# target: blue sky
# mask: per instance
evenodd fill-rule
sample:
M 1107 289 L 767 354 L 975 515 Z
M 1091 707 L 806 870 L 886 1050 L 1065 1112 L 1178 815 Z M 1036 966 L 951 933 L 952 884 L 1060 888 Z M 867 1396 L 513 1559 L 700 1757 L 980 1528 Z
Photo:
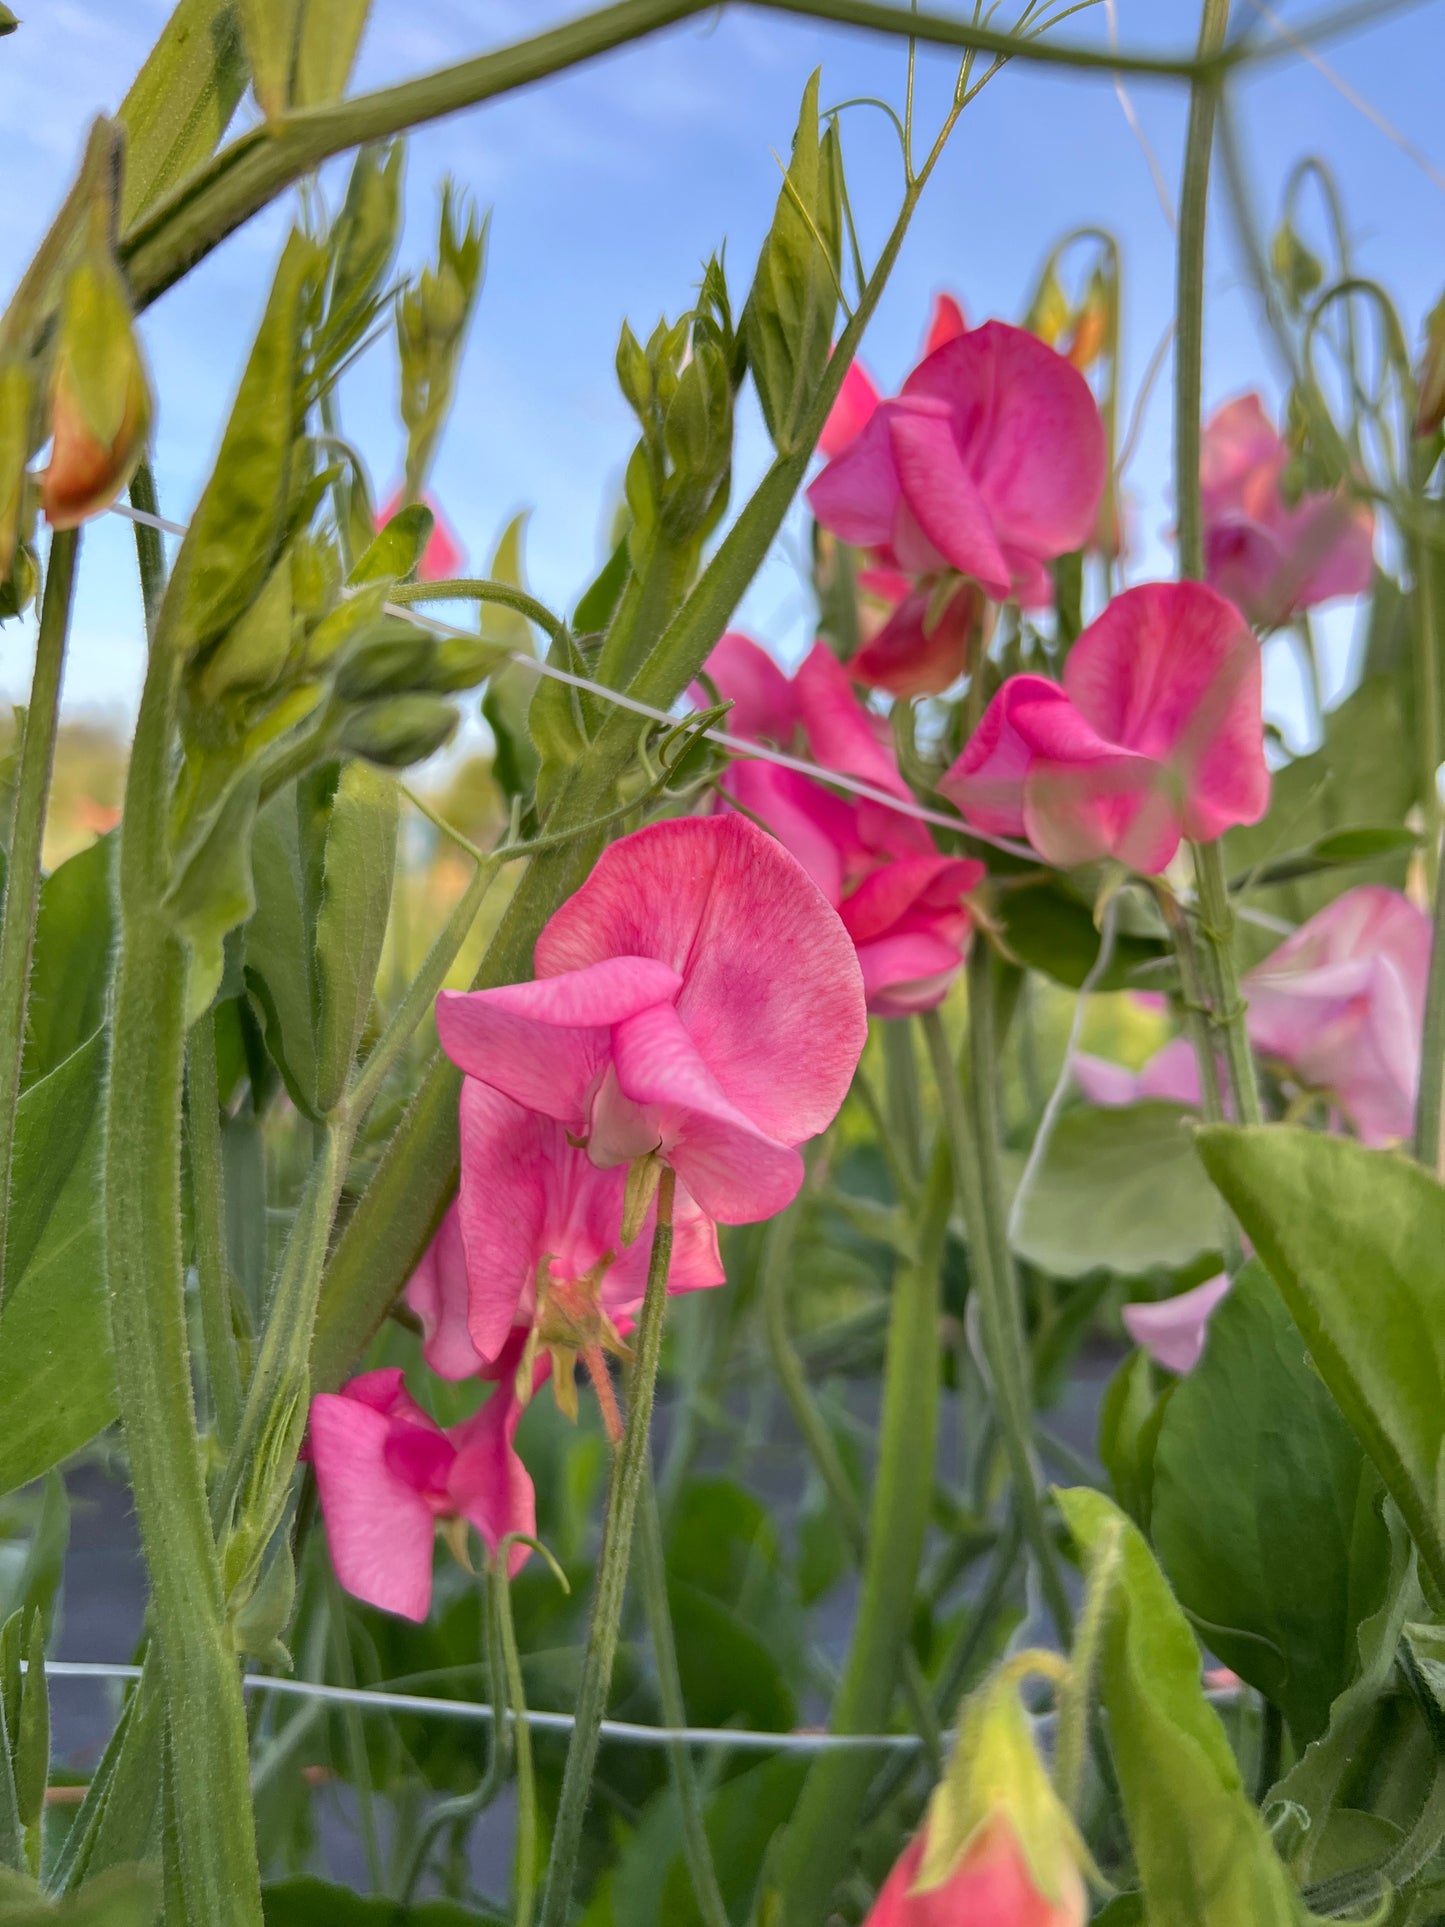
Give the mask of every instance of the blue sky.
M 439 178 L 449 171 L 493 212 L 491 262 L 434 486 L 478 569 L 513 512 L 531 508 L 526 559 L 535 591 L 568 607 L 599 560 L 631 434 L 611 372 L 622 316 L 641 331 L 686 305 L 703 258 L 723 241 L 739 304 L 778 189 L 774 150 L 786 153 L 805 77 L 821 64 L 823 101 L 876 92 L 902 105 L 902 44 L 767 13 L 731 9 L 414 136 L 409 162 L 407 260 L 427 251 Z M 1172 311 L 1172 239 L 1144 156 L 1109 80 L 1011 66 L 968 109 L 923 202 L 864 351 L 882 381 L 895 384 L 911 363 L 934 289 L 957 291 L 971 318 L 1017 317 L 1043 257 L 1064 231 L 1086 222 L 1114 229 L 1125 252 L 1125 398 L 1130 401 Z M 1237 88 L 1256 207 L 1272 226 L 1283 177 L 1303 152 L 1324 154 L 1341 181 L 1358 266 L 1391 288 L 1413 339 L 1445 283 L 1445 193 L 1308 62 L 1288 54 Z M 0 43 L 0 258 L 13 285 L 63 189 L 90 114 L 115 105 L 166 16 L 165 0 L 29 0 L 21 32 Z M 145 332 L 160 400 L 157 467 L 164 509 L 186 514 L 209 464 L 288 215 L 279 209 L 251 223 L 146 317 Z M 65 698 L 69 708 L 128 712 L 139 689 L 144 643 L 128 532 L 112 517 L 88 533 Z M 1320 50 L 1342 80 L 1445 171 L 1437 88 L 1445 63 L 1445 0 L 1432 0 Z M 356 84 L 378 86 L 520 36 L 577 11 L 554 0 L 376 0 Z M 1205 394 L 1211 405 L 1253 385 L 1277 393 L 1277 371 L 1260 333 L 1221 196 L 1216 196 L 1207 314 Z M 1153 395 L 1130 476 L 1139 575 L 1168 568 L 1169 371 Z M 865 239 L 882 237 L 897 196 L 897 155 L 882 115 L 856 110 L 845 117 L 849 183 Z M 394 369 L 379 357 L 356 372 L 342 398 L 345 421 L 385 491 L 400 470 Z M 809 615 L 787 539 L 748 595 L 745 626 L 787 656 L 805 644 Z M 1121 42 L 1175 50 L 1193 41 L 1196 0 L 1117 0 Z M 1132 84 L 1131 99 L 1173 194 L 1183 139 L 1183 99 L 1166 85 Z M 34 637 L 17 623 L 0 630 L 0 695 L 24 699 Z M 767 461 L 766 439 L 750 405 L 743 409 L 735 500 Z M 951 63 L 933 54 L 920 61 L 920 126 L 951 86 Z M 1298 26 L 1330 0 L 1270 0 L 1276 18 Z M 1103 5 L 1063 30 L 1104 38 Z M 1291 712 L 1287 667 L 1275 677 L 1274 708 Z M 1254 0 L 1236 0 L 1236 19 L 1259 19 Z M 1343 652 L 1348 619 L 1329 625 Z

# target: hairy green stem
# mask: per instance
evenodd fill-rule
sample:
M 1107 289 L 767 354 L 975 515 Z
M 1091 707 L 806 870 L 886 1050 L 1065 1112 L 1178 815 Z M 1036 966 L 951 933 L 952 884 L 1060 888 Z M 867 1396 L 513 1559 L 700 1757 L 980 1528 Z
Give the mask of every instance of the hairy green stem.
M 166 576 L 165 557 L 162 534 L 157 528 L 138 520 L 132 523 L 147 631 L 154 627 L 163 598 Z M 159 516 L 159 502 L 152 469 L 148 461 L 143 461 L 137 469 L 128 493 L 132 507 L 148 516 Z
M 1064 1640 L 1070 1635 L 1071 1615 L 1041 1498 L 1039 1473 L 1032 1444 L 1032 1401 L 1026 1340 L 1007 1234 L 995 1145 L 989 1155 L 978 1127 L 979 1099 L 976 1088 L 968 1105 L 937 1010 L 924 1013 L 922 1024 L 941 1101 L 958 1199 L 967 1231 L 971 1271 L 979 1307 L 981 1337 L 991 1379 L 995 1411 L 1023 1531 L 1038 1568 L 1049 1609 Z M 991 1000 L 985 992 L 976 993 L 974 972 L 969 973 L 971 1086 L 989 1075 L 991 1047 L 983 1033 Z
M 511 1927 L 531 1927 L 536 1899 L 539 1842 L 535 1775 L 523 1677 L 512 1611 L 504 1554 L 494 1567 L 490 1583 L 490 1605 L 496 1626 L 495 1636 L 501 1679 L 505 1682 L 512 1753 L 515 1757 L 518 1809 L 513 1906 Z M 495 1682 L 493 1688 L 494 1712 L 500 1696 Z
M 160 1660 L 174 1769 L 172 1789 L 187 1927 L 260 1927 L 261 1911 L 249 1777 L 247 1731 L 237 1658 L 230 1642 L 196 1425 L 186 1324 L 181 1216 L 181 1119 L 188 957 L 164 910 L 174 716 L 180 663 L 163 614 L 153 641 L 128 773 L 119 855 L 119 939 L 115 964 L 103 1172 L 106 1260 L 113 1356 L 134 1497 L 151 1585 L 151 1635 Z
M 31 966 L 39 900 L 43 836 L 59 720 L 60 697 L 73 596 L 79 534 L 70 530 L 55 534 L 49 557 L 29 705 L 24 722 L 0 930 L 0 1307 L 5 1293 L 4 1245 L 9 1216 L 17 1110 L 22 1079 Z
M 224 1180 L 221 1142 L 214 1017 L 209 1011 L 192 1026 L 187 1046 L 187 1108 L 196 1270 L 213 1419 L 219 1439 L 227 1447 L 234 1440 L 241 1407 L 241 1389 L 231 1302 L 231 1285 L 226 1243 Z
M 900 1265 L 893 1284 L 877 1462 L 861 1591 L 847 1661 L 830 1716 L 829 1730 L 835 1734 L 878 1733 L 888 1719 L 902 1650 L 909 1639 L 918 1572 L 931 1508 L 939 1402 L 938 1324 L 942 1257 L 952 1190 L 947 1149 L 939 1145 L 927 1177 L 915 1258 Z M 778 1855 L 773 1917 L 791 1927 L 819 1927 L 829 1917 L 833 1887 L 849 1862 L 877 1760 L 861 1749 L 821 1755 L 813 1762 Z
M 660 1353 L 673 1235 L 674 1172 L 665 1166 L 659 1183 L 654 1234 L 645 1296 L 634 1337 L 635 1359 L 630 1376 L 627 1416 L 622 1438 L 613 1456 L 591 1619 L 555 1826 L 541 1916 L 542 1927 L 564 1927 L 570 1916 L 575 1869 L 596 1758 L 601 1722 L 605 1714 L 627 1582 L 634 1522 L 650 1449 L 650 1425 Z
M 1254 1060 L 1246 1026 L 1246 1007 L 1234 958 L 1234 920 L 1219 842 L 1191 845 L 1199 902 L 1198 923 L 1209 965 L 1210 1026 L 1222 1046 L 1237 1120 L 1245 1125 L 1262 1121 Z
M 654 1654 L 663 1719 L 668 1729 L 684 1729 L 687 1721 L 669 1605 L 662 1532 L 651 1473 L 645 1474 L 639 1502 L 639 1577 Z M 681 1819 L 684 1855 L 698 1910 L 706 1927 L 730 1927 L 706 1833 L 692 1759 L 685 1741 L 675 1736 L 668 1741 L 669 1760 Z

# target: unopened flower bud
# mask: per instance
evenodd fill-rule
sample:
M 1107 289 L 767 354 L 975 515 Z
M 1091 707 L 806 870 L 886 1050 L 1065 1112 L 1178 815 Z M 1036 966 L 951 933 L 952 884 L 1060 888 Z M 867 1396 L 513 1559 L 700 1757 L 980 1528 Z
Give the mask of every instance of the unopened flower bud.
M 454 693 L 475 687 L 510 658 L 510 652 L 504 645 L 477 637 L 447 636 L 438 641 L 431 663 L 422 681 L 427 689 L 439 693 Z
M 15 549 L 8 572 L 0 581 L 0 622 L 22 614 L 35 598 L 39 584 L 39 568 L 35 551 L 28 543 L 22 542 Z
M 20 23 L 17 17 L 9 7 L 0 0 L 0 38 L 16 31 Z
M 42 507 L 53 529 L 72 529 L 110 506 L 127 485 L 145 450 L 151 419 L 151 394 L 122 277 L 110 255 L 93 248 L 71 271 L 62 300 L 50 402 L 53 444 L 50 462 L 42 481 Z
M 345 720 L 339 744 L 342 752 L 359 756 L 384 767 L 401 767 L 427 759 L 451 739 L 459 720 L 456 710 L 440 697 L 411 692 L 366 704 Z
M 15 356 L 0 360 L 0 579 L 4 579 L 21 538 L 27 486 L 26 464 L 30 451 L 30 424 L 35 385 L 32 363 Z
M 1445 296 L 1427 318 L 1425 348 L 1418 376 L 1418 401 L 1415 428 L 1417 436 L 1425 437 L 1438 431 L 1445 423 Z
M 335 687 L 338 696 L 351 702 L 429 685 L 429 671 L 437 649 L 432 635 L 399 618 L 383 617 L 348 652 L 336 670 Z
M 1105 351 L 1108 345 L 1112 327 L 1115 290 L 1100 273 L 1095 273 L 1080 306 L 1073 315 L 1066 355 L 1071 364 L 1086 373 Z
M 1305 245 L 1292 226 L 1286 222 L 1276 231 L 1271 244 L 1271 266 L 1290 306 L 1297 311 L 1324 281 L 1324 268 L 1318 258 Z

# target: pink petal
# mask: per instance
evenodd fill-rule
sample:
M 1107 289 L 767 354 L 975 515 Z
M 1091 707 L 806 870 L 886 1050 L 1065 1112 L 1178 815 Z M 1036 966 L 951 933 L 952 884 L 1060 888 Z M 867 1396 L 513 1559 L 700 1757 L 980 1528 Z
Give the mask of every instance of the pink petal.
M 1201 489 L 1206 520 L 1225 508 L 1239 506 L 1243 486 L 1252 475 L 1265 470 L 1277 473 L 1287 459 L 1288 452 L 1268 416 L 1258 393 L 1249 393 L 1223 405 L 1203 428 L 1201 451 Z
M 844 875 L 867 856 L 858 832 L 855 809 L 843 798 L 796 772 L 741 759 L 725 773 L 723 791 L 776 836 L 801 865 L 828 901 L 836 905 L 842 895 Z
M 1121 1316 L 1132 1342 L 1149 1352 L 1156 1363 L 1177 1374 L 1187 1374 L 1197 1365 L 1203 1353 L 1210 1315 L 1229 1292 L 1231 1281 L 1224 1274 L 1168 1300 L 1124 1305 Z
M 793 685 L 813 758 L 820 766 L 861 779 L 902 800 L 912 802 L 912 795 L 899 772 L 892 749 L 881 741 L 878 731 L 882 720 L 866 711 L 855 696 L 847 672 L 825 643 L 817 643 L 798 669 Z
M 930 627 L 928 618 L 933 598 L 930 591 L 922 588 L 906 595 L 883 626 L 848 663 L 849 674 L 855 681 L 904 699 L 943 692 L 965 672 L 969 642 L 978 618 L 979 594 L 971 585 L 961 583 Z
M 871 1014 L 885 1018 L 900 1017 L 936 1007 L 943 999 L 963 965 L 967 940 L 952 941 L 936 930 L 901 930 L 858 945 L 858 957 Z
M 925 359 L 938 349 L 967 332 L 967 325 L 962 309 L 956 298 L 946 293 L 936 295 L 922 355 Z
M 1067 702 L 1062 690 L 1042 676 L 1017 676 L 1009 678 L 993 697 L 958 759 L 937 785 L 939 792 L 954 802 L 971 825 L 992 835 L 1020 837 L 1024 834 L 1024 782 L 1035 758 L 1031 743 L 1019 730 L 1016 716 L 1036 705 Z
M 1141 1097 L 1167 1100 L 1194 1108 L 1201 1107 L 1202 1094 L 1197 1053 L 1190 1039 L 1181 1035 L 1163 1046 L 1142 1068 L 1139 1080 Z
M 952 418 L 942 401 L 919 400 L 912 405 L 894 404 L 888 422 L 895 468 L 907 504 L 928 541 L 953 568 L 978 582 L 991 599 L 1002 602 L 1009 594 L 1013 575 L 1001 549 L 989 507 L 965 461 Z
M 1106 439 L 1098 408 L 1086 380 L 1067 360 L 1028 332 L 993 320 L 951 342 L 921 364 L 904 385 L 904 398 L 935 397 L 947 403 L 957 439 L 999 543 L 1016 547 L 1041 562 L 1083 547 L 1091 535 L 1107 478 Z
M 1098 1107 L 1117 1108 L 1137 1102 L 1140 1096 L 1138 1075 L 1123 1066 L 1084 1052 L 1075 1052 L 1070 1061 L 1070 1068 L 1075 1082 L 1087 1102 Z
M 836 456 L 858 435 L 871 417 L 879 402 L 878 391 L 863 366 L 855 358 L 845 372 L 838 396 L 833 405 L 817 444 L 819 452 L 828 457 Z
M 675 1295 L 726 1283 L 714 1221 L 704 1212 L 681 1183 L 675 1191 L 673 1218 L 673 1245 L 668 1278 L 668 1292 Z M 620 1250 L 604 1281 L 603 1306 L 616 1323 L 630 1317 L 640 1309 L 645 1293 L 657 1213 L 654 1203 L 634 1244 Z
M 517 1532 L 536 1537 L 535 1491 L 533 1482 L 513 1443 L 523 1409 L 511 1380 L 503 1380 L 477 1414 L 451 1433 L 455 1453 L 448 1487 L 453 1510 L 472 1523 L 491 1552 L 496 1552 L 504 1536 Z M 512 1546 L 508 1558 L 508 1575 L 514 1578 L 529 1556 L 528 1546 Z
M 936 856 L 907 858 L 883 865 L 866 878 L 842 905 L 840 913 L 845 928 L 856 944 L 883 935 L 922 900 L 941 911 L 946 906 L 960 905 L 969 892 L 977 888 L 985 873 L 984 864 L 974 860 Z
M 797 699 L 792 684 L 771 656 L 750 639 L 730 631 L 718 641 L 704 667 L 721 697 L 734 705 L 725 722 L 728 732 L 750 742 L 771 743 L 784 748 L 791 743 L 799 723 Z M 698 707 L 706 707 L 711 700 L 700 684 L 694 684 L 689 697 Z
M 853 439 L 837 453 L 805 492 L 816 521 L 840 539 L 854 547 L 885 548 L 891 543 L 901 491 L 894 463 L 886 408 L 877 407 Z
M 322 1394 L 312 1400 L 310 1416 L 311 1451 L 334 1569 L 343 1588 L 366 1602 L 418 1622 L 425 1619 L 430 1602 L 434 1529 L 432 1513 L 424 1497 L 388 1467 L 385 1448 L 392 1429 L 386 1417 L 360 1398 Z
M 843 1101 L 867 1035 L 863 991 L 854 950 L 836 914 L 793 857 L 774 839 L 738 815 L 660 821 L 605 849 L 587 882 L 553 917 L 537 942 L 536 967 L 542 979 L 614 956 L 652 957 L 683 976 L 676 1008 L 704 1064 L 727 1099 L 769 1136 L 793 1145 L 825 1128 Z
M 803 1166 L 797 1151 L 760 1131 L 751 1118 L 730 1103 L 711 1075 L 676 1010 L 658 1005 L 615 1027 L 614 1050 L 619 1082 L 628 1096 L 658 1113 L 662 1150 L 693 1197 L 709 1216 L 724 1223 L 748 1223 L 771 1216 L 791 1202 L 801 1182 Z
M 349 1380 L 339 1395 L 366 1405 L 382 1414 L 401 1416 L 416 1422 L 430 1423 L 426 1416 L 404 1390 L 404 1368 L 388 1367 L 358 1375 Z
M 564 1128 L 551 1119 L 524 1108 L 476 1078 L 464 1079 L 460 1107 L 461 1175 L 457 1209 L 467 1257 L 467 1323 L 471 1344 L 482 1361 L 497 1358 L 514 1324 L 530 1317 L 535 1272 L 542 1259 L 556 1251 L 548 1218 L 550 1165 L 560 1149 L 582 1158 L 567 1145 Z
M 429 1367 L 444 1379 L 459 1380 L 472 1376 L 481 1362 L 468 1331 L 468 1283 L 465 1252 L 458 1203 L 452 1203 L 405 1289 L 405 1301 L 423 1325 L 423 1355 Z

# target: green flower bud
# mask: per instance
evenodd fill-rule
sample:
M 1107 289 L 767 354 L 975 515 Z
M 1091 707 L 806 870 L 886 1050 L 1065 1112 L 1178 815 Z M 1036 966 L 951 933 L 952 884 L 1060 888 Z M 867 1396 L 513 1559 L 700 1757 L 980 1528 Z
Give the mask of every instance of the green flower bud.
M 510 653 L 504 645 L 479 638 L 448 636 L 438 640 L 431 666 L 421 686 L 438 693 L 454 693 L 475 687 L 511 658 Z
M 53 454 L 42 481 L 42 507 L 53 529 L 73 529 L 110 506 L 125 489 L 145 450 L 152 412 L 151 391 L 134 330 L 125 284 L 111 255 L 94 247 L 72 268 L 63 293 L 50 401 Z
M 355 643 L 336 669 L 334 685 L 338 698 L 352 702 L 429 685 L 428 673 L 437 649 L 432 635 L 399 618 L 385 617 Z
M 0 578 L 4 578 L 21 537 L 27 490 L 26 464 L 30 451 L 30 427 L 35 391 L 35 379 L 32 364 L 15 356 L 0 360 Z
M 34 600 L 39 586 L 39 568 L 35 550 L 27 543 L 21 543 L 12 555 L 9 571 L 0 581 L 0 622 L 22 614 Z
M 0 0 L 0 38 L 16 31 L 20 23 L 17 17 L 7 5 Z
M 438 696 L 411 692 L 367 704 L 350 714 L 342 728 L 339 746 L 344 753 L 360 756 L 383 767 L 401 767 L 427 759 L 450 740 L 460 720 L 454 708 Z

